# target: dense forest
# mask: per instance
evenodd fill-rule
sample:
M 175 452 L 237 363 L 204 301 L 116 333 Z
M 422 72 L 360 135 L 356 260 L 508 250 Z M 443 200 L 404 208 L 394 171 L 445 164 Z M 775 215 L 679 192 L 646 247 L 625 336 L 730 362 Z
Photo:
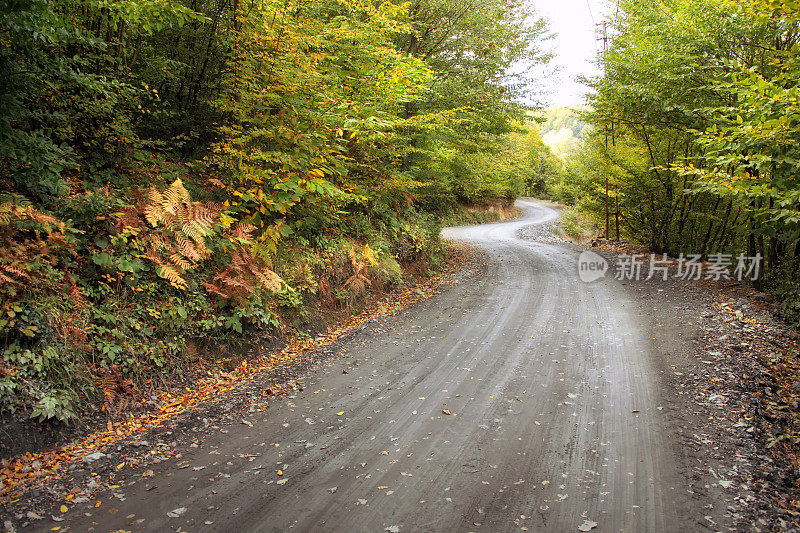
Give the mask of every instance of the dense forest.
M 530 169 L 543 147 L 535 130 L 528 127 L 522 97 L 536 82 L 536 65 L 545 62 L 546 24 L 519 0 L 372 2 L 357 0 L 3 0 L 0 15 L 0 402 L 4 411 L 41 420 L 70 420 L 103 394 L 122 393 L 152 376 L 188 365 L 198 356 L 185 351 L 189 340 L 238 340 L 251 331 L 291 330 L 316 306 L 349 310 L 371 293 L 401 284 L 410 274 L 425 275 L 441 263 L 440 222 L 459 205 L 513 199 L 533 183 Z
M 797 180 L 800 163 L 800 43 L 800 3 L 795 0 L 674 0 L 656 3 L 622 0 L 609 28 L 611 40 L 608 51 L 601 58 L 604 75 L 591 81 L 590 109 L 581 114 L 592 131 L 548 184 L 552 197 L 578 206 L 607 236 L 639 242 L 653 252 L 673 256 L 696 254 L 736 263 L 739 255 L 764 258 L 756 285 L 779 295 L 787 319 L 797 322 L 800 312 L 798 273 L 800 266 L 800 185 Z

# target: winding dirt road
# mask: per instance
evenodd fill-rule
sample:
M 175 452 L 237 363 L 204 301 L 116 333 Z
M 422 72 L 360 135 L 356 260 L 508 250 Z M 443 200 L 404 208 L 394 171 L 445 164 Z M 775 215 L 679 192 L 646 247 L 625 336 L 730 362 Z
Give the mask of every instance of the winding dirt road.
M 99 512 L 70 524 L 74 528 L 199 531 L 344 531 L 575 531 L 596 527 L 596 531 L 672 531 L 696 528 L 697 504 L 686 496 L 686 483 L 660 409 L 656 348 L 646 333 L 645 321 L 625 287 L 610 279 L 587 284 L 578 280 L 576 249 L 516 238 L 519 228 L 551 221 L 558 216 L 550 207 L 520 201 L 525 216 L 512 222 L 445 229 L 444 236 L 482 249 L 488 257 L 484 272 L 385 322 L 366 328 L 341 346 L 342 355 L 304 378 L 305 390 L 227 427 L 227 432 L 212 431 L 199 447 L 183 450 L 181 461 L 187 469 L 167 461 L 154 476 L 125 487 L 114 514 Z

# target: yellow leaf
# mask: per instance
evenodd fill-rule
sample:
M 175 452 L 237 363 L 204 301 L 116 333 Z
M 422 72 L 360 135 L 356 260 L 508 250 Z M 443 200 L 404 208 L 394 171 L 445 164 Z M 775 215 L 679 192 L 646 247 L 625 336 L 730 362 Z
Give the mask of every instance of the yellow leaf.
M 337 413 L 337 416 L 340 416 L 344 414 L 344 411 L 341 411 Z
M 282 470 L 278 470 L 277 473 L 278 476 L 282 476 L 283 474 Z
M 61 505 L 60 508 L 60 512 L 62 513 L 66 513 L 68 511 L 68 507 L 65 505 Z

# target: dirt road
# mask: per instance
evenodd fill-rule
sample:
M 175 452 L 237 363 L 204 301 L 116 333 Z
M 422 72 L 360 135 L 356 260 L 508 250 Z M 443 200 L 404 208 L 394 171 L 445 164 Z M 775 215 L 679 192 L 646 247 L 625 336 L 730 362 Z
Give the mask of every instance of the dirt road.
M 647 334 L 652 318 L 642 315 L 630 292 L 613 279 L 586 284 L 577 279 L 577 251 L 567 247 L 517 239 L 520 227 L 552 221 L 558 214 L 548 207 L 522 202 L 524 217 L 507 223 L 446 229 L 446 238 L 467 242 L 487 253 L 485 271 L 383 324 L 375 324 L 341 346 L 342 355 L 304 379 L 304 391 L 222 428 L 206 421 L 210 434 L 153 473 L 118 490 L 125 493 L 107 502 L 89 517 L 79 515 L 63 523 L 75 529 L 105 531 L 115 528 L 140 530 L 239 531 L 465 531 L 574 531 L 672 531 L 696 528 L 701 505 L 687 496 L 687 484 L 662 412 L 656 363 L 658 348 Z

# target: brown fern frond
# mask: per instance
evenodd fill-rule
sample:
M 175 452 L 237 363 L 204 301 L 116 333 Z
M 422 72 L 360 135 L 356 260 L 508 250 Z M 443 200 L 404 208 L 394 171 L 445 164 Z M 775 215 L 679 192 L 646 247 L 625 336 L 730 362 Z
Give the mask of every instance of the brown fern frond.
M 195 243 L 195 248 L 196 248 L 198 252 L 203 258 L 208 257 L 211 255 L 211 251 L 205 246 L 204 241 L 200 241 Z
M 225 208 L 223 203 L 219 202 L 204 202 L 202 205 L 217 217 L 222 213 Z
M 252 241 L 252 235 L 256 228 L 254 225 L 247 223 L 239 222 L 234 226 L 232 227 L 229 234 L 231 238 L 237 239 L 241 239 L 247 241 Z
M 190 208 L 185 204 L 182 203 L 175 206 L 174 215 L 175 213 L 175 222 L 178 226 L 179 229 L 189 224 L 192 219 L 190 212 Z
M 26 279 L 30 280 L 30 276 L 23 270 L 19 267 L 14 265 L 4 264 L 0 264 L 0 271 L 2 271 L 6 274 L 21 279 Z
M 65 277 L 67 282 L 68 288 L 68 293 L 76 308 L 81 309 L 85 306 L 85 302 L 82 291 L 71 274 L 67 274 Z
M 19 281 L 13 278 L 6 275 L 0 270 L 0 283 L 11 285 L 21 285 L 23 284 Z
M 207 291 L 211 293 L 216 294 L 224 298 L 229 299 L 231 298 L 231 294 L 226 290 L 215 283 L 211 282 L 203 282 L 203 285 Z
M 143 206 L 143 212 L 147 221 L 155 228 L 163 220 L 166 213 L 163 204 L 163 195 L 152 185 L 149 190 L 148 197 L 149 201 Z
M 196 264 L 184 258 L 184 256 L 179 253 L 171 253 L 168 257 L 173 264 L 178 267 L 182 270 L 190 270 L 196 267 Z
M 178 249 L 181 254 L 190 260 L 196 262 L 201 260 L 203 256 L 191 240 L 189 240 L 183 233 L 177 232 L 175 236 Z
M 250 256 L 241 250 L 237 250 L 232 256 L 231 266 L 239 272 L 246 272 L 249 268 L 250 263 L 253 261 L 252 256 Z
M 59 233 L 49 233 L 47 239 L 50 244 L 56 244 L 68 250 L 73 256 L 77 256 L 77 252 L 73 248 L 71 244 L 67 242 L 63 234 Z
M 332 294 L 332 289 L 330 281 L 326 278 L 319 278 L 318 285 L 318 293 L 324 298 L 329 298 Z
M 199 242 L 205 239 L 205 237 L 213 233 L 212 226 L 201 219 L 194 219 L 181 226 L 181 230 L 187 235 L 192 238 L 195 242 Z
M 87 335 L 85 329 L 73 323 L 65 323 L 58 329 L 69 344 L 75 346 L 80 345 L 86 346 Z
M 65 223 L 54 217 L 38 211 L 31 206 L 21 207 L 15 205 L 13 209 L 18 218 L 25 218 L 43 225 L 49 230 L 49 226 L 55 226 L 59 231 L 63 232 L 65 228 Z
M 252 268 L 251 271 L 261 283 L 264 289 L 272 292 L 276 291 L 280 288 L 283 281 L 278 274 L 271 270 L 266 268 L 262 269 L 256 268 Z
M 148 236 L 151 244 L 151 250 L 155 251 L 166 248 L 166 243 L 162 236 L 162 235 L 155 233 Z
M 161 264 L 157 270 L 158 275 L 167 280 L 171 283 L 182 289 L 186 288 L 187 284 L 186 280 L 171 266 L 165 264 Z
M 363 275 L 358 274 L 354 274 L 345 281 L 343 286 L 347 289 L 352 291 L 356 295 L 360 295 L 366 291 L 367 287 L 371 285 L 371 281 Z
M 191 215 L 193 219 L 202 222 L 203 225 L 210 228 L 216 223 L 220 215 L 221 211 L 219 208 L 219 204 L 195 202 L 191 204 Z
M 183 203 L 191 200 L 190 195 L 183 185 L 181 180 L 178 178 L 164 191 L 162 204 L 165 210 L 169 212 L 174 213 L 178 206 Z
M 132 380 L 124 377 L 117 367 L 113 366 L 110 370 L 104 369 L 95 383 L 98 388 L 103 392 L 104 398 L 104 408 L 116 411 L 120 411 L 125 409 L 135 403 L 135 387 Z
M 161 267 L 165 266 L 163 261 L 159 254 L 158 254 L 154 248 L 148 247 L 144 254 L 137 255 L 140 258 L 144 258 L 148 259 L 154 263 L 158 266 Z

